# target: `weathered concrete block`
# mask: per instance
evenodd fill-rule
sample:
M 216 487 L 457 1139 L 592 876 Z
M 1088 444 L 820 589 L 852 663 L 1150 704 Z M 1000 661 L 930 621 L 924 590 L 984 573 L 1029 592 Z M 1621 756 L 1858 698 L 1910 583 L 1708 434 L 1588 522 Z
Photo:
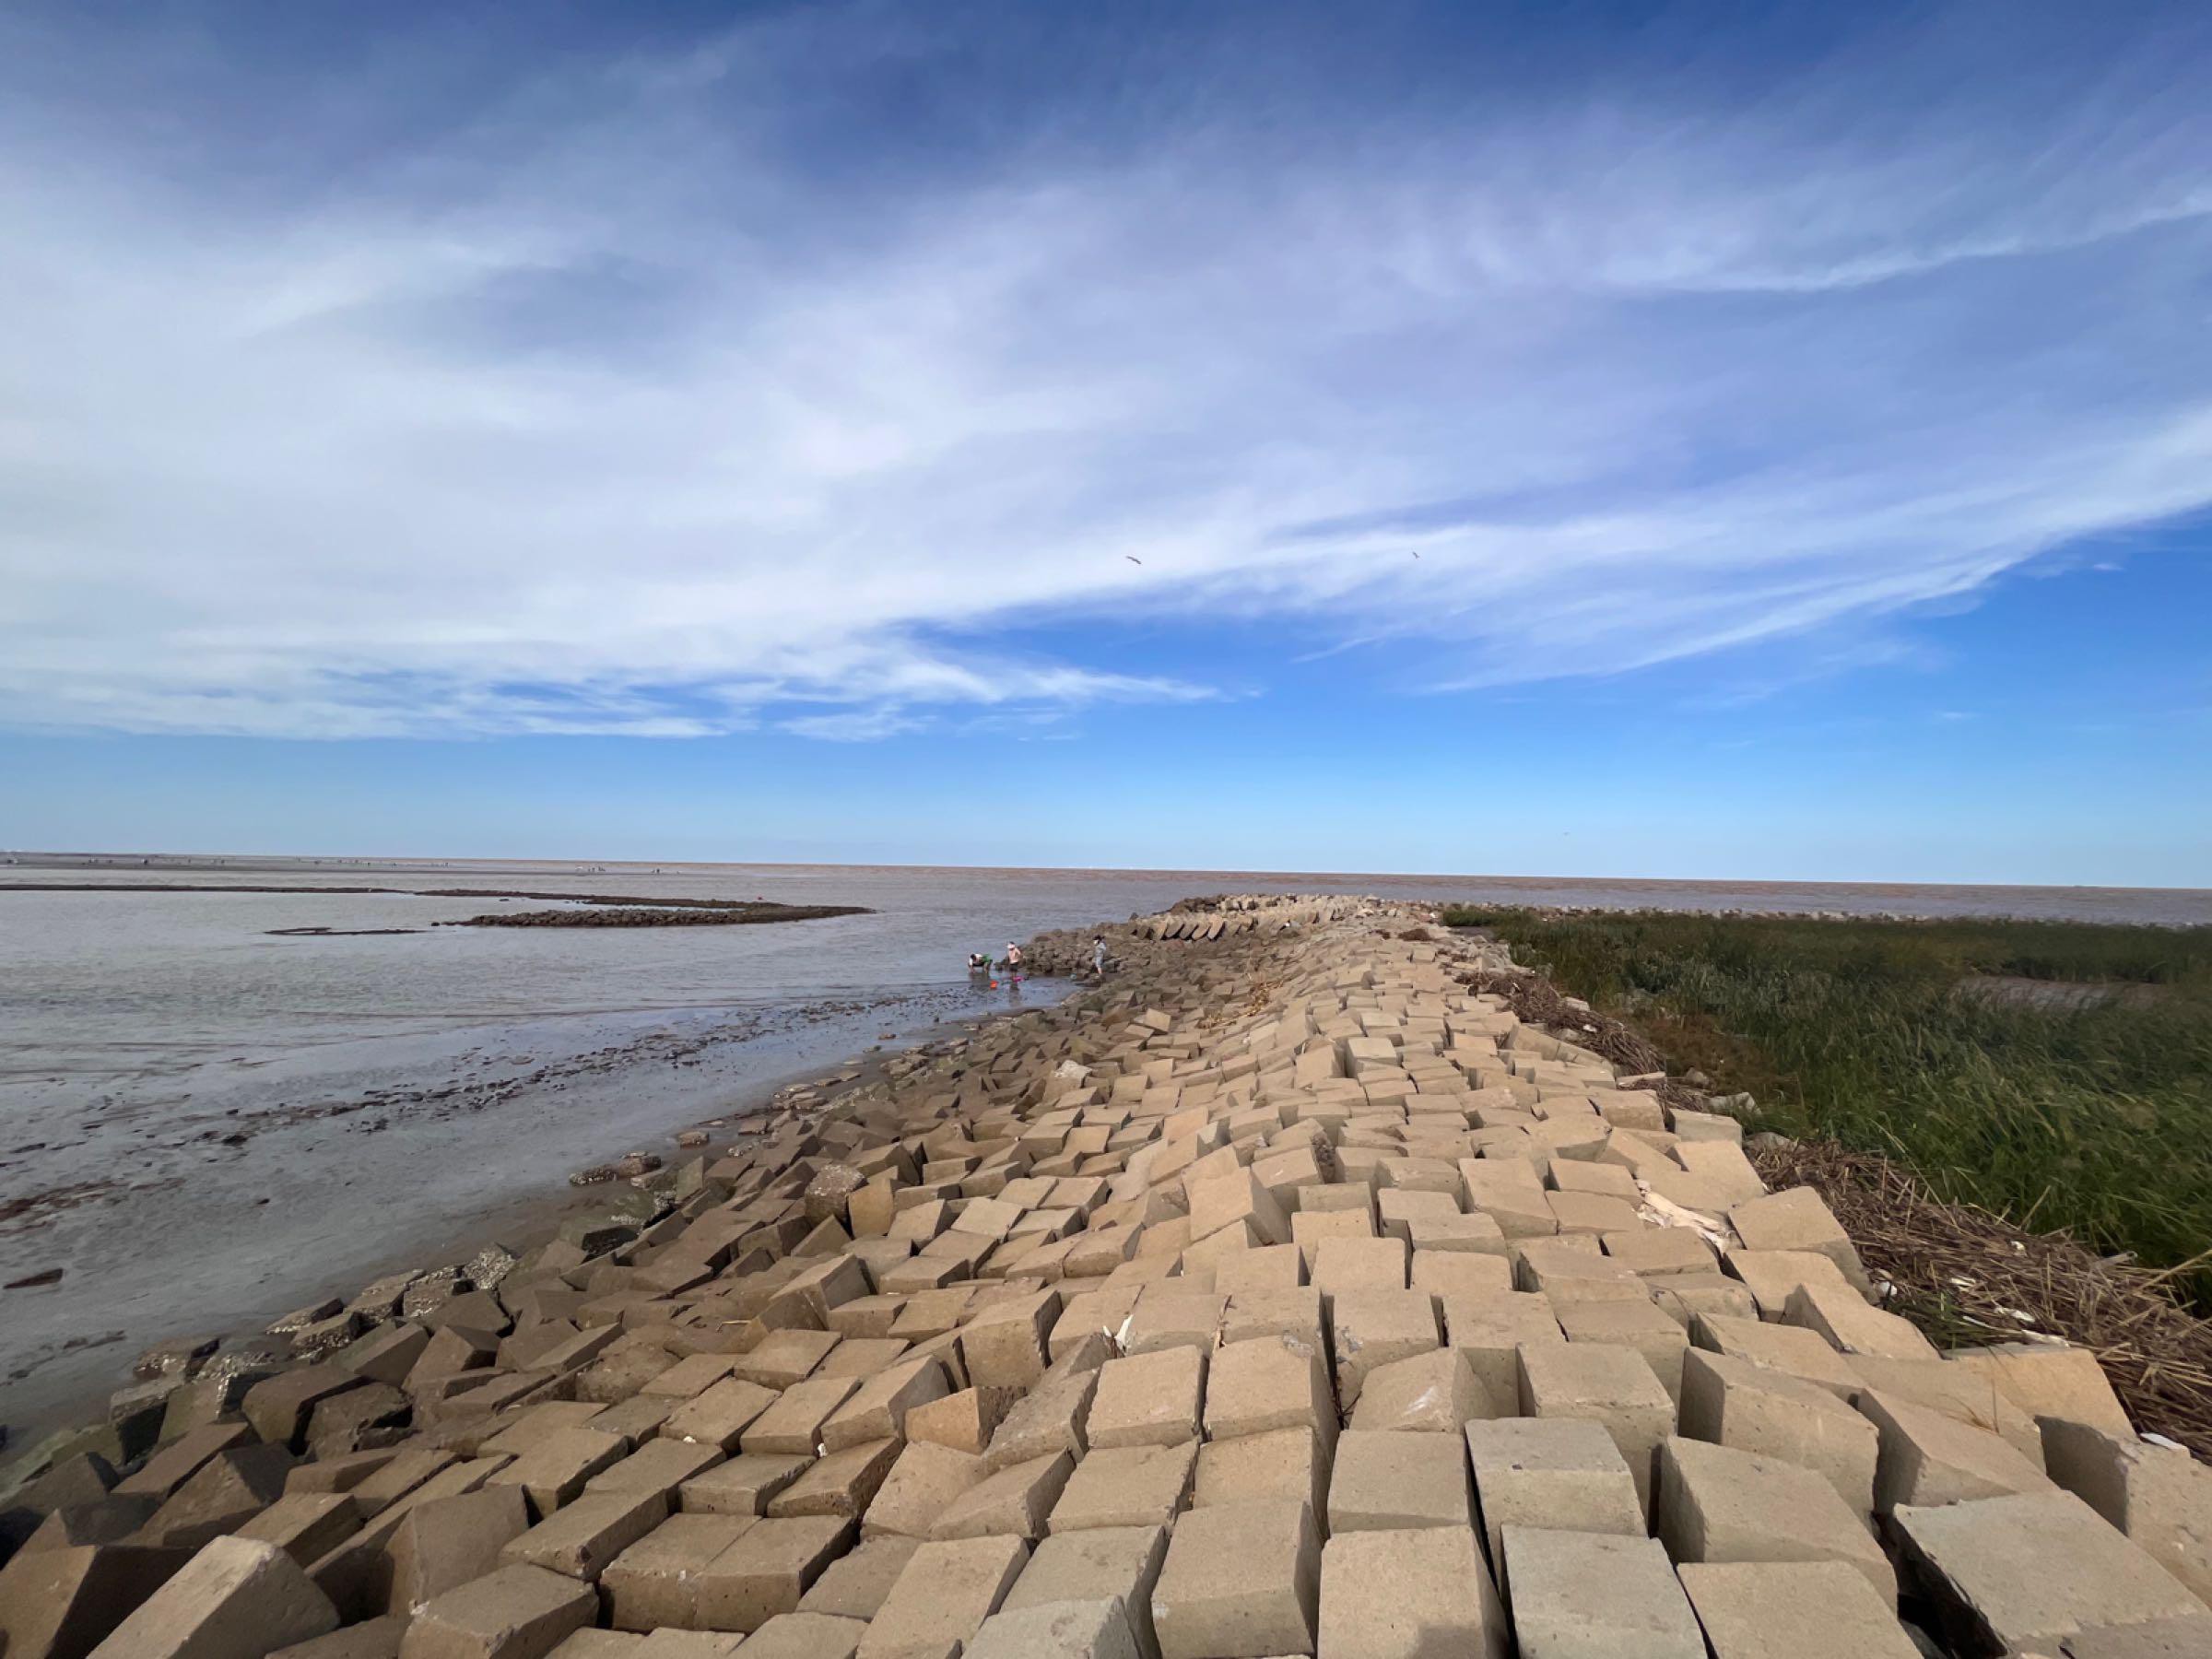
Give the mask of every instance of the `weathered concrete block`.
M 1816 1330 L 1840 1351 L 1897 1359 L 1933 1360 L 1941 1357 L 1932 1343 L 1906 1320 L 1869 1305 L 1853 1290 L 1818 1285 L 1801 1285 L 1792 1291 L 1784 1308 L 1783 1323 Z
M 1840 1560 L 1858 1571 L 1888 1605 L 1895 1606 L 1896 1581 L 1888 1560 L 1862 1520 L 1847 1506 L 1825 1477 L 1796 1465 L 1692 1439 L 1669 1438 L 1661 1448 L 1655 1531 L 1676 1562 Z
M 1192 1507 L 1204 1507 L 1242 1502 L 1288 1500 L 1308 1502 L 1317 1516 L 1325 1516 L 1327 1488 L 1332 1467 L 1335 1436 L 1325 1438 L 1308 1429 L 1288 1429 L 1202 1444 L 1194 1476 Z
M 235 1536 L 280 1547 L 295 1563 L 305 1566 L 326 1553 L 359 1528 L 363 1518 L 352 1496 L 344 1493 L 288 1492 L 234 1533 Z
M 1163 1659 L 1221 1659 L 1312 1653 L 1318 1615 L 1320 1547 L 1310 1508 L 1302 1502 L 1252 1502 L 1191 1510 L 1173 1532 L 1151 1599 L 1151 1618 Z
M 675 1407 L 662 1422 L 659 1437 L 714 1446 L 726 1453 L 735 1452 L 746 1430 L 780 1399 L 777 1392 L 758 1383 L 731 1379 L 718 1382 Z
M 1212 1354 L 1205 1400 L 1205 1429 L 1208 1439 L 1220 1440 L 1287 1427 L 1309 1427 L 1322 1431 L 1335 1429 L 1335 1413 L 1327 1373 L 1317 1347 L 1298 1338 L 1263 1337 L 1224 1346 Z
M 1897 1511 L 1892 1519 L 1909 1576 L 1940 1606 L 1949 1640 L 1964 1652 L 2042 1651 L 2077 1631 L 2203 1616 L 2206 1606 L 2153 1559 L 2071 1493 L 2051 1491 Z
M 1593 1419 L 1503 1418 L 1466 1423 L 1464 1430 L 1488 1558 L 1494 1571 L 1502 1567 L 1502 1530 L 1509 1525 L 1642 1537 L 1646 1530 L 1645 1511 L 1626 1461 L 1605 1427 Z
M 192 1558 L 186 1549 L 122 1544 L 60 1547 L 18 1553 L 0 1568 L 0 1647 L 10 1659 L 83 1659 Z
M 275 1545 L 234 1537 L 215 1539 L 130 1615 L 93 1651 L 104 1659 L 249 1659 L 325 1634 L 338 1627 L 338 1613 L 291 1557 Z
M 858 1387 L 857 1382 L 847 1377 L 804 1381 L 785 1388 L 774 1403 L 754 1418 L 740 1434 L 739 1446 L 747 1453 L 783 1453 L 799 1455 L 815 1453 L 821 1441 L 823 1425 Z
M 853 1659 L 859 1640 L 867 1627 L 861 1619 L 802 1611 L 774 1616 L 742 1642 L 750 1659 Z M 586 1655 L 583 1659 L 599 1659 L 598 1655 Z
M 1652 1538 L 1509 1526 L 1503 1534 L 1503 1589 L 1524 1659 L 1705 1659 L 1705 1646 L 1695 1617 L 1662 1547 Z
M 1679 1403 L 1684 1356 L 1689 1344 L 1685 1329 L 1646 1300 L 1641 1300 L 1564 1301 L 1556 1307 L 1559 1324 L 1571 1344 L 1600 1343 L 1632 1348 L 1641 1354 L 1671 1398 Z
M 224 1451 L 208 1460 L 163 1503 L 140 1532 L 141 1543 L 194 1549 L 246 1524 L 282 1495 L 284 1481 L 295 1460 L 281 1445 L 250 1445 Z

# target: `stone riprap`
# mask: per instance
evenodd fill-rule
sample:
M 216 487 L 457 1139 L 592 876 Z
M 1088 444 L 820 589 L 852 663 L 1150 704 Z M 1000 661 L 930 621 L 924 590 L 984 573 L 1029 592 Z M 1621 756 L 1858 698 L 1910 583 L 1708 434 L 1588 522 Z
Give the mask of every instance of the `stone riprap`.
M 96 1427 L 32 1446 L 0 1491 L 12 1557 L 0 1571 L 5 1658 L 641 1659 L 1082 1654 L 1198 1659 L 1278 1654 L 1907 1659 L 1909 1655 L 2212 1653 L 2212 1471 L 2135 1436 L 2090 1355 L 2042 1344 L 1948 1357 L 1887 1313 L 1846 1233 L 1813 1192 L 1766 1193 L 1722 1116 L 1688 1111 L 1475 987 L 1511 966 L 1492 944 L 1426 931 L 1421 911 L 1364 900 L 1218 898 L 1106 930 L 1115 971 L 1069 1002 L 891 1062 L 880 1081 L 794 1091 L 753 1132 L 676 1168 L 641 1171 L 544 1248 L 392 1278 L 299 1312 L 254 1344 L 165 1343 Z M 1088 965 L 1088 931 L 1040 939 L 1033 961 Z

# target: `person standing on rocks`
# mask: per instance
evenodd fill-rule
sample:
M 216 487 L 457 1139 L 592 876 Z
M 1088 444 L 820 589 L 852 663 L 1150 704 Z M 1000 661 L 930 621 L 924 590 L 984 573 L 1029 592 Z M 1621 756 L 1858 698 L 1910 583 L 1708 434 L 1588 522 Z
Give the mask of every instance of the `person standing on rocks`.
M 1006 947 L 1006 967 L 1009 974 L 1018 976 L 1023 966 L 1023 955 L 1020 947 L 1009 941 Z
M 1106 945 L 1102 936 L 1094 936 L 1092 944 L 1092 953 L 1095 976 L 1102 980 L 1105 975 L 1108 953 Z

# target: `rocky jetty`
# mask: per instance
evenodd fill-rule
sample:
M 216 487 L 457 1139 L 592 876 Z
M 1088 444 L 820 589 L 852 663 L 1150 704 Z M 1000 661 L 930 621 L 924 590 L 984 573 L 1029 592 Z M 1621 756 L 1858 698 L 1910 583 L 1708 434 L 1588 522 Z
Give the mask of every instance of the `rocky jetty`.
M 1889 1312 L 1846 1233 L 1810 1188 L 1769 1192 L 1741 1150 L 1739 1124 L 1674 1081 L 1605 1058 L 1569 999 L 1503 995 L 1500 947 L 1428 929 L 1429 912 L 1370 900 L 1224 898 L 1104 930 L 1116 968 L 1071 1001 L 888 1063 L 875 1079 L 792 1091 L 768 1118 L 672 1167 L 615 1163 L 602 1206 L 527 1254 L 498 1248 L 301 1309 L 250 1344 L 184 1338 L 149 1351 L 99 1424 L 35 1443 L 0 1478 L 0 1626 L 6 1659 L 290 1654 L 301 1659 L 807 1659 L 1484 1655 L 1818 1659 L 2212 1653 L 2212 1471 L 2136 1434 L 2091 1354 L 2044 1342 L 1946 1354 Z M 1038 940 L 1031 959 L 1088 971 L 1090 930 Z

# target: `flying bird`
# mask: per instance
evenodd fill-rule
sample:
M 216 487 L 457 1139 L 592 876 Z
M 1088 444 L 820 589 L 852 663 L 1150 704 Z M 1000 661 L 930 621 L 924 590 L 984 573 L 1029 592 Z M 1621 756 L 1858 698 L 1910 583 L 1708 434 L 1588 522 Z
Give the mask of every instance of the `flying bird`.
M 1418 550 L 1413 550 L 1409 549 L 1413 558 L 1418 560 L 1421 557 Z
M 1143 561 L 1134 556 L 1129 556 L 1125 555 L 1124 558 L 1130 562 L 1141 566 Z

